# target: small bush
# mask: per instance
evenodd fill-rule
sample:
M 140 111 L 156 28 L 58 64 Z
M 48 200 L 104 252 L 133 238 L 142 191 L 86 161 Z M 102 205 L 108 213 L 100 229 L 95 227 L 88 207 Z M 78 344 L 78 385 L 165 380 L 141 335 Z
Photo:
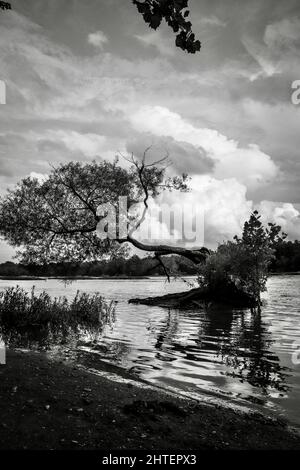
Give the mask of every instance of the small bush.
M 225 289 L 229 290 L 233 286 L 233 294 L 236 288 L 252 297 L 257 305 L 261 304 L 260 296 L 266 289 L 269 267 L 274 256 L 274 246 L 285 239 L 286 234 L 281 233 L 281 227 L 275 224 L 269 223 L 266 229 L 263 225 L 256 210 L 251 215 L 248 221 L 245 222 L 241 239 L 235 235 L 233 241 L 229 241 L 218 246 L 217 250 L 208 257 L 204 265 L 199 268 L 199 285 L 213 291 Z

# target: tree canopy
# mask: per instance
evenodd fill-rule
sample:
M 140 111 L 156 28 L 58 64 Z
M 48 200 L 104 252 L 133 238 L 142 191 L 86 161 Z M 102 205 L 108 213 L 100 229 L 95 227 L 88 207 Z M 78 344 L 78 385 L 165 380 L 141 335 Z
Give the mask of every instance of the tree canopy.
M 238 286 L 241 290 L 251 295 L 259 305 L 261 292 L 265 291 L 269 268 L 274 257 L 275 250 L 277 245 L 282 243 L 287 234 L 281 232 L 281 227 L 273 223 L 269 223 L 265 228 L 262 223 L 261 217 L 257 211 L 254 211 L 244 225 L 242 237 L 235 236 L 233 240 L 219 245 L 217 251 L 207 258 L 206 264 L 200 267 L 200 283 L 208 287 L 213 290 L 220 288 L 220 286 L 229 286 L 233 283 Z
M 0 9 L 5 10 L 10 10 L 11 8 L 11 4 L 7 2 L 0 1 Z
M 117 161 L 110 163 L 105 161 L 88 163 L 71 162 L 52 169 L 48 178 L 43 181 L 28 177 L 22 180 L 13 190 L 9 190 L 0 202 L 0 235 L 12 246 L 21 249 L 18 253 L 23 263 L 38 263 L 97 260 L 107 256 L 115 256 L 124 254 L 128 243 L 142 250 L 152 252 L 160 263 L 162 255 L 179 254 L 199 264 L 204 258 L 207 252 L 204 248 L 199 250 L 189 250 L 184 248 L 165 245 L 147 245 L 134 238 L 134 231 L 130 230 L 127 236 L 113 240 L 108 238 L 101 240 L 96 233 L 97 226 L 101 219 L 97 212 L 98 205 L 110 203 L 116 208 L 121 196 L 127 196 L 128 206 L 142 201 L 144 209 L 134 222 L 135 229 L 143 222 L 148 206 L 148 197 L 156 197 L 163 189 L 187 191 L 186 176 L 169 178 L 165 176 L 164 158 L 153 163 L 145 164 L 146 151 L 141 162 L 131 156 L 129 169 L 122 168 Z
M 149 26 L 151 28 L 155 30 L 160 26 L 162 21 L 165 20 L 169 27 L 173 30 L 176 35 L 176 46 L 189 53 L 195 53 L 200 50 L 201 44 L 199 40 L 195 39 L 195 35 L 192 30 L 192 23 L 187 19 L 189 15 L 188 4 L 188 0 L 132 0 L 134 5 L 135 5 L 145 21 Z

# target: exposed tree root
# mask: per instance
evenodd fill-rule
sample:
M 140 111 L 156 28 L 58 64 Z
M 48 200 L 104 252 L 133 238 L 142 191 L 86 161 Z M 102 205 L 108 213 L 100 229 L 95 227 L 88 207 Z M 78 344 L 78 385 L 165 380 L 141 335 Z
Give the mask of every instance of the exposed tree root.
M 129 299 L 129 303 L 141 304 L 171 308 L 206 308 L 211 302 L 216 303 L 221 303 L 235 307 L 246 308 L 250 308 L 255 307 L 254 299 L 248 294 L 238 289 L 234 286 L 228 286 L 225 288 L 217 289 L 213 291 L 203 288 L 195 288 L 186 292 L 182 292 L 160 296 L 144 298 Z

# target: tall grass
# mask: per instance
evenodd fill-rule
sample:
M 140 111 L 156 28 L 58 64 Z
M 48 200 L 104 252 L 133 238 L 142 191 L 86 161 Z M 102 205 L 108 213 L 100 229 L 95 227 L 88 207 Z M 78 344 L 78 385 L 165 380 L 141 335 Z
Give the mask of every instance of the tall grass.
M 59 338 L 62 340 L 71 333 L 78 332 L 84 330 L 100 332 L 104 325 L 111 322 L 114 314 L 115 304 L 114 302 L 107 303 L 99 294 L 90 294 L 77 292 L 73 300 L 69 301 L 66 297 L 51 298 L 45 291 L 37 295 L 33 286 L 30 294 L 18 286 L 8 288 L 0 293 L 0 332 L 7 342 L 17 338 L 21 334 L 27 336 L 33 336 L 45 340 L 51 337 L 52 341 Z

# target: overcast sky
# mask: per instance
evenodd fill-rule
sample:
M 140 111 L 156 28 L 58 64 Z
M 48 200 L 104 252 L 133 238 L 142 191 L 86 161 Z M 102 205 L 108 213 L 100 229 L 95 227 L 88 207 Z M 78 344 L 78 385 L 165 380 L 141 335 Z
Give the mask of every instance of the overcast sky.
M 0 79 L 5 81 L 7 88 L 7 105 L 0 105 L 0 175 L 1 193 L 29 174 L 48 174 L 50 165 L 75 160 L 84 162 L 102 158 L 113 160 L 117 152 L 133 151 L 138 155 L 151 142 L 155 155 L 161 155 L 167 148 L 173 163 L 171 172 L 180 173 L 186 170 L 192 177 L 192 195 L 186 195 L 187 201 L 200 202 L 205 206 L 206 244 L 212 246 L 237 234 L 252 209 L 256 206 L 267 220 L 279 222 L 292 238 L 299 238 L 300 108 L 291 103 L 291 83 L 300 78 L 300 0 L 243 0 L 199 0 L 189 1 L 194 32 L 202 42 L 201 52 L 195 55 L 185 53 L 174 46 L 174 33 L 164 25 L 157 31 L 150 30 L 129 0 L 12 0 L 13 11 L 0 12 Z M 2 242 L 0 249 L 0 262 L 10 259 L 13 251 Z M 182 200 L 182 195 L 166 195 L 169 202 Z

